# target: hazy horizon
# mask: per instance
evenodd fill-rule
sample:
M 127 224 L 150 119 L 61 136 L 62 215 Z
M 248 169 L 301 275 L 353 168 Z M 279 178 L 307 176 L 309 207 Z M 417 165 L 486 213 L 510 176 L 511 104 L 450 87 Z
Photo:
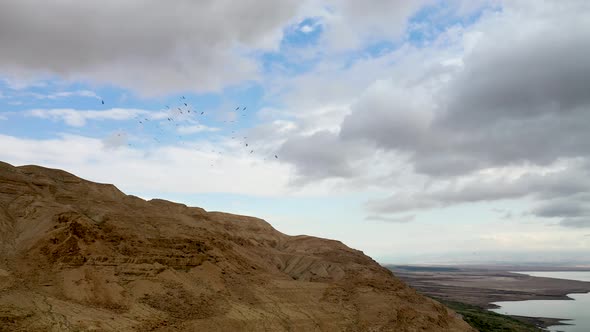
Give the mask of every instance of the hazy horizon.
M 406 1 L 390 0 L 367 3 L 350 0 L 259 1 L 249 2 L 148 1 L 127 3 L 90 1 L 77 4 L 25 0 L 0 2 L 0 160 L 16 165 L 33 164 L 62 169 L 92 181 L 112 183 L 126 193 L 145 198 L 162 198 L 201 208 L 260 217 L 287 235 L 305 234 L 339 240 L 385 264 L 492 264 L 517 263 L 590 265 L 590 91 L 590 1 L 484 0 Z

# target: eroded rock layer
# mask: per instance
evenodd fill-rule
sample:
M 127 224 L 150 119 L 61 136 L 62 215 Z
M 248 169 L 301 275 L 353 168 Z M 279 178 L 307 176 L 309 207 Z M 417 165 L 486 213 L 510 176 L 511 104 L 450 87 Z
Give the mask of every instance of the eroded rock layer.
M 215 212 L 161 200 L 147 201 L 123 194 L 114 186 L 86 181 L 64 171 L 32 166 L 15 167 L 0 162 L 0 330 L 9 331 L 472 331 L 457 315 L 440 304 L 419 295 L 367 256 L 336 241 L 304 236 L 286 236 L 261 219 Z

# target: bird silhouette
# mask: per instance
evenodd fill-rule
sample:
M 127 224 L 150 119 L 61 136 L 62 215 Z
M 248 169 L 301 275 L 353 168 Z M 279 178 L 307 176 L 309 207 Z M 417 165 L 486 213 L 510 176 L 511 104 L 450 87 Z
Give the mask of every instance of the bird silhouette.
M 101 100 L 103 106 L 105 104 L 104 101 L 105 100 Z

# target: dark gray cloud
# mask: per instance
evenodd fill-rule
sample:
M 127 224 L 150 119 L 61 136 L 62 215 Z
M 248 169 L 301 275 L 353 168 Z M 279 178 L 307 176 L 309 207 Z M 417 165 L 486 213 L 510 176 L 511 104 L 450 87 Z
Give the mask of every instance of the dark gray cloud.
M 348 178 L 356 176 L 362 172 L 363 168 L 359 167 L 357 161 L 362 160 L 370 151 L 362 145 L 355 142 L 344 142 L 339 139 L 337 133 L 326 131 L 322 131 L 306 136 L 295 136 L 286 141 L 280 148 L 279 152 L 282 160 L 293 164 L 299 174 L 305 174 L 305 176 L 298 179 L 298 183 L 304 183 L 316 179 L 322 179 L 328 177 L 339 177 Z
M 572 227 L 590 227 L 590 185 L 587 190 L 587 191 L 565 197 L 561 196 L 556 196 L 555 198 L 543 201 L 531 211 L 533 215 L 540 217 L 547 218 L 557 219 L 561 225 Z
M 560 221 L 560 225 L 568 227 L 581 228 L 586 228 L 590 227 L 590 216 L 585 216 L 583 217 L 571 218 L 567 218 L 563 219 Z
M 370 205 L 374 211 L 382 213 L 391 213 L 407 211 L 425 208 L 439 207 L 468 202 L 481 202 L 529 197 L 544 201 L 555 199 L 569 200 L 573 204 L 572 199 L 582 197 L 590 191 L 590 174 L 586 168 L 573 166 L 571 168 L 547 174 L 525 174 L 514 179 L 506 178 L 482 179 L 478 178 L 459 185 L 452 182 L 441 187 L 428 191 L 420 191 L 413 195 L 406 195 L 399 197 L 395 195 L 387 199 L 373 201 Z M 539 210 L 537 215 L 544 216 Z
M 132 88 L 151 93 L 158 93 L 181 90 L 218 89 L 226 84 L 235 83 L 247 78 L 253 78 L 257 70 L 255 63 L 240 54 L 239 48 L 272 48 L 278 44 L 284 25 L 296 15 L 301 2 L 290 0 L 278 2 L 272 0 L 250 1 L 205 0 L 201 1 L 183 0 L 168 2 L 152 0 L 123 2 L 115 0 L 78 2 L 22 0 L 22 1 L 0 1 L 0 43 L 2 47 L 0 54 L 0 73 L 22 76 L 25 72 L 32 76 L 42 73 L 57 75 L 66 78 L 96 80 Z
M 580 13 L 568 12 L 569 16 L 550 18 L 536 18 L 515 25 L 484 27 L 488 30 L 470 53 L 465 56 L 463 67 L 451 79 L 432 95 L 424 94 L 421 98 L 433 98 L 435 106 L 416 110 L 416 98 L 411 91 L 417 87 L 390 84 L 389 89 L 374 86 L 354 105 L 352 114 L 342 123 L 342 138 L 347 139 L 361 139 L 375 143 L 381 148 L 406 152 L 413 156 L 415 168 L 419 172 L 434 176 L 462 175 L 479 169 L 528 162 L 545 166 L 561 158 L 590 155 L 590 133 L 586 124 L 590 122 L 590 45 L 582 41 L 590 39 L 590 24 Z M 406 98 L 393 98 L 401 89 L 405 89 Z M 429 119 L 424 113 L 431 113 L 431 121 L 417 122 L 416 118 Z M 572 5 L 571 10 L 580 9 Z
M 545 202 L 537 207 L 532 211 L 534 215 L 542 217 L 550 218 L 561 217 L 578 217 L 583 215 L 590 214 L 590 210 L 588 206 L 583 206 L 579 200 L 574 200 L 570 199 L 558 199 L 546 202 Z
M 514 179 L 473 180 L 461 185 L 451 183 L 430 191 L 422 191 L 411 194 L 404 193 L 383 199 L 368 201 L 366 206 L 369 212 L 382 215 L 405 213 L 466 203 L 487 202 L 509 199 L 528 198 L 534 202 L 531 214 L 537 217 L 556 219 L 563 226 L 581 227 L 590 226 L 590 177 L 590 173 L 584 165 L 579 165 L 548 174 L 526 174 Z

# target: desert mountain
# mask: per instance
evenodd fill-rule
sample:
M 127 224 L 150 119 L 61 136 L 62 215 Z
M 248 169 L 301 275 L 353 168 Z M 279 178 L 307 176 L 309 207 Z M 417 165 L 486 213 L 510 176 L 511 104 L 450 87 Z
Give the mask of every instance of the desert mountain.
M 0 162 L 0 330 L 5 331 L 473 331 L 460 317 L 442 305 L 418 294 L 366 255 L 339 242 L 307 236 L 286 236 L 261 219 L 203 210 L 158 199 L 148 201 L 124 194 L 112 185 L 89 182 L 63 171 L 34 166 L 16 167 Z

